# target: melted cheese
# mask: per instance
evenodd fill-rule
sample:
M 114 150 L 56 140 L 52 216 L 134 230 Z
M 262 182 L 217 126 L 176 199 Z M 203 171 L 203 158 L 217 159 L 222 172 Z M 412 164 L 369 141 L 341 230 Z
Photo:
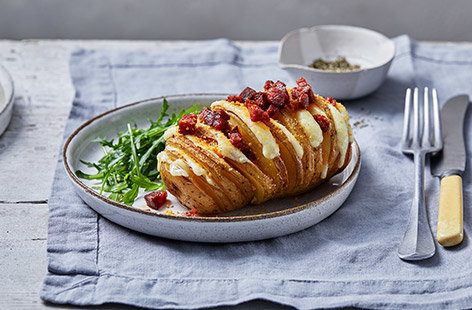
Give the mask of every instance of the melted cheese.
M 224 134 L 218 131 L 217 130 L 216 136 L 216 140 L 218 144 L 218 148 L 220 151 L 222 156 L 236 161 L 241 163 L 245 163 L 250 162 L 250 161 L 243 152 L 236 148 Z
M 177 134 L 178 132 L 178 127 L 176 126 L 172 126 L 174 127 L 171 127 L 164 132 L 163 136 L 164 140 L 166 140 L 171 137 Z
M 157 158 L 157 170 L 160 170 L 160 167 L 162 162 L 166 162 L 169 163 L 173 161 L 169 158 L 169 157 L 165 150 L 158 153 Z
M 189 176 L 188 171 L 188 167 L 186 163 L 181 159 L 178 159 L 170 163 L 169 172 L 172 176 L 182 176 L 187 177 Z
M 337 135 L 337 144 L 338 150 L 341 156 L 340 161 L 339 167 L 344 165 L 346 155 L 349 143 L 349 132 L 348 125 L 345 120 L 344 116 L 332 105 L 328 104 L 328 106 L 332 114 Z
M 214 130 L 216 140 L 218 145 L 218 149 L 223 157 L 229 158 L 242 163 L 251 162 L 239 149 L 232 145 L 228 138 L 222 133 L 216 130 Z M 198 145 L 198 140 L 195 136 L 189 135 L 185 136 L 195 144 Z M 211 152 L 214 156 L 218 156 L 215 152 Z M 203 124 L 198 124 L 198 126 L 208 126 Z
M 170 151 L 174 151 L 179 153 L 180 155 L 184 157 L 186 165 L 190 168 L 195 175 L 204 177 L 208 183 L 214 185 L 213 181 L 209 176 L 206 170 L 198 163 L 190 157 L 184 152 L 183 152 L 176 148 L 172 147 L 167 147 L 166 149 Z M 172 163 L 176 163 L 175 162 L 182 159 L 177 160 Z M 179 167 L 181 167 L 180 163 L 179 162 Z
M 307 109 L 313 115 L 319 114 L 320 115 L 327 117 L 325 112 L 315 104 L 310 104 Z
M 198 176 L 203 176 L 207 182 L 208 183 L 212 185 L 216 185 L 215 184 L 213 181 L 209 176 L 206 170 L 199 164 L 190 158 L 188 156 L 184 155 L 185 159 L 189 165 L 194 174 Z
M 283 125 L 276 121 L 272 119 L 271 120 L 272 124 L 279 128 L 285 135 L 289 141 L 292 145 L 297 155 L 300 159 L 303 157 L 304 152 L 303 148 L 299 142 L 287 128 Z
M 262 146 L 262 151 L 263 155 L 267 158 L 272 159 L 280 155 L 280 151 L 279 147 L 269 129 L 263 122 L 254 122 L 251 120 L 247 109 L 241 106 L 229 103 L 225 101 L 218 101 L 213 103 L 212 103 L 211 107 L 219 106 L 223 108 L 228 111 L 235 113 L 247 126 L 253 133 Z
M 324 179 L 328 176 L 327 175 L 329 167 L 328 163 L 326 163 L 323 168 L 321 175 L 321 178 Z
M 307 109 L 309 110 L 312 115 L 321 115 L 325 117 L 327 117 L 326 113 L 318 106 L 315 104 L 310 104 Z M 325 163 L 321 174 L 321 178 L 324 179 L 327 177 L 327 172 L 328 174 L 329 167 L 328 163 Z M 322 151 L 321 149 L 320 151 Z
M 337 103 L 337 105 L 336 106 L 344 118 L 345 122 L 348 124 L 349 122 L 349 116 L 347 111 L 345 107 L 341 104 Z M 353 137 L 352 130 L 351 126 L 348 125 L 348 129 L 349 140 L 350 144 L 353 140 Z
M 308 110 L 299 110 L 294 113 L 295 117 L 303 128 L 305 132 L 309 137 L 310 145 L 315 148 L 319 146 L 323 140 L 323 133 L 319 125 Z

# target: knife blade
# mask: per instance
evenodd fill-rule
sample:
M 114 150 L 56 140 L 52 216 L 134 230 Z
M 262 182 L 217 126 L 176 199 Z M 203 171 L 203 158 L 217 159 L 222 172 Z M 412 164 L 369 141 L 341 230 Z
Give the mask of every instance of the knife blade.
M 441 110 L 441 122 L 443 134 L 443 150 L 431 159 L 431 173 L 440 178 L 440 194 L 438 218 L 437 235 L 438 242 L 444 246 L 453 246 L 459 244 L 463 238 L 463 210 L 462 180 L 461 176 L 465 169 L 466 163 L 466 152 L 464 138 L 464 121 L 470 98 L 466 95 L 458 95 L 448 100 Z

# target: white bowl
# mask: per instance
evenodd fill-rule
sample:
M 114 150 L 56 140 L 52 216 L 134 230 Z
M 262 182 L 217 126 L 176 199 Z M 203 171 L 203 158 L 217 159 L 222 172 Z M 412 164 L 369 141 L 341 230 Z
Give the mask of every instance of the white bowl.
M 323 96 L 329 96 L 338 99 L 353 99 L 365 96 L 376 90 L 384 81 L 387 73 L 395 54 L 395 46 L 394 42 L 378 32 L 363 28 L 343 25 L 324 25 L 308 28 L 303 28 L 292 31 L 285 35 L 281 41 L 279 49 L 279 66 L 288 71 L 295 80 L 303 76 L 312 86 L 317 93 Z M 361 66 L 361 70 L 348 72 L 330 72 L 308 67 L 315 60 L 320 58 L 331 60 L 339 56 L 343 56 L 352 64 L 357 64 Z
M 11 77 L 4 67 L 0 65 L 0 136 L 5 131 L 10 121 L 12 116 L 14 93 L 13 81 Z

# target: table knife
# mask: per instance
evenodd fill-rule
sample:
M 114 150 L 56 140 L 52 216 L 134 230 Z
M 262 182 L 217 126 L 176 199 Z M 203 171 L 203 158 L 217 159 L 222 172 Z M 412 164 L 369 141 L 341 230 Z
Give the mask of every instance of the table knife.
M 461 176 L 465 169 L 466 163 L 466 154 L 464 138 L 464 121 L 467 108 L 469 104 L 469 97 L 466 95 L 458 95 L 448 100 L 441 110 L 441 120 L 444 143 L 443 150 L 431 159 L 431 173 L 440 178 L 440 193 L 437 232 L 437 239 L 440 244 L 446 247 L 456 245 L 462 242 L 463 238 L 463 207 L 462 178 Z

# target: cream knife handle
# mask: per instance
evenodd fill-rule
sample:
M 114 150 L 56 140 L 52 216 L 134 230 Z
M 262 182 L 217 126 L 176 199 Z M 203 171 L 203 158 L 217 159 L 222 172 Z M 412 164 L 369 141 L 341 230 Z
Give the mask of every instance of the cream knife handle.
M 447 247 L 456 245 L 462 242 L 463 238 L 463 203 L 462 180 L 461 176 L 457 175 L 450 175 L 441 179 L 440 186 L 440 195 L 438 219 L 437 232 L 437 238 L 439 243 L 443 246 Z

